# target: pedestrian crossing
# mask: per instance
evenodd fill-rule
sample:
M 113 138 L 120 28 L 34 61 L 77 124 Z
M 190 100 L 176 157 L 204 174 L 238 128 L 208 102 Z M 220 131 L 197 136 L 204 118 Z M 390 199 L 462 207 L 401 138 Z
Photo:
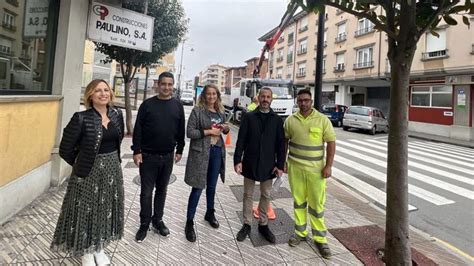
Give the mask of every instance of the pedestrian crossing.
M 409 211 L 417 210 L 416 204 L 431 204 L 437 206 L 451 205 L 459 201 L 474 201 L 474 149 L 465 148 L 447 144 L 424 141 L 410 141 L 408 145 L 408 175 Z M 386 196 L 387 138 L 377 138 L 375 139 L 353 139 L 337 141 L 336 154 L 333 169 L 333 177 L 382 207 L 385 207 Z

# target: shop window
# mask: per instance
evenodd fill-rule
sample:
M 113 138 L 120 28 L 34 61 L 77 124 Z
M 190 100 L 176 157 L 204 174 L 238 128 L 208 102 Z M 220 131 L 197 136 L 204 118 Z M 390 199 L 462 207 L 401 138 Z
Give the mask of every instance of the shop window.
M 36 1 L 25 1 L 25 5 L 14 15 L 4 12 L 0 34 L 0 95 L 17 95 L 50 94 L 51 88 L 56 37 L 59 9 L 59 0 L 38 0 Z M 23 25 L 22 34 L 17 34 L 18 29 L 16 25 Z
M 419 107 L 442 108 L 452 108 L 452 86 L 440 85 L 434 86 L 416 86 L 412 87 L 411 98 L 411 107 Z

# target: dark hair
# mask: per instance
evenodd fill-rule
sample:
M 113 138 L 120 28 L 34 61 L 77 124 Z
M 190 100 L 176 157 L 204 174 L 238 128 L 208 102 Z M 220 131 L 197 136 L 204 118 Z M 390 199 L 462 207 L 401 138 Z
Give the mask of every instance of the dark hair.
M 173 84 L 174 82 L 174 77 L 172 73 L 170 72 L 162 72 L 159 76 L 158 82 L 161 82 L 162 78 L 172 78 L 173 80 Z
M 264 87 L 260 88 L 258 95 L 259 94 L 260 94 L 261 91 L 265 90 L 270 91 L 271 94 L 273 94 L 273 92 L 271 88 L 269 87 Z
M 304 94 L 308 94 L 311 98 L 312 96 L 311 91 L 308 89 L 303 89 L 299 91 L 298 92 L 297 94 L 298 96 Z

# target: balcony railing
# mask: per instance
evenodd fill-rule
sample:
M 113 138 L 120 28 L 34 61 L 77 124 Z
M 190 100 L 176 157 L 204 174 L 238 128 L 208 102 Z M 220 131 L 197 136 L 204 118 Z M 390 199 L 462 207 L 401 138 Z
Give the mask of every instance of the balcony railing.
M 423 52 L 422 55 L 422 60 L 436 59 L 440 58 L 444 58 L 448 57 L 447 49 L 442 50 L 429 52 Z
M 283 61 L 283 57 L 277 57 L 276 61 L 278 62 L 282 62 Z
M 306 25 L 303 27 L 299 28 L 299 33 L 303 32 L 308 30 L 308 26 Z
M 327 41 L 324 41 L 323 43 L 323 47 L 327 47 Z M 314 45 L 314 50 L 317 50 L 317 44 Z
M 354 69 L 370 68 L 374 66 L 374 61 L 368 61 L 366 62 L 359 62 L 354 64 Z
M 298 72 L 296 75 L 297 78 L 301 78 L 306 76 L 306 72 Z
M 345 71 L 345 67 L 344 63 L 339 63 L 341 64 L 337 64 L 334 68 L 334 72 L 343 72 Z
M 303 48 L 305 49 L 301 49 L 297 51 L 297 55 L 300 55 L 308 53 L 307 52 L 307 48 Z
M 12 31 L 16 31 L 16 26 L 12 25 L 13 24 L 5 23 L 6 22 L 2 23 L 2 27 L 8 30 Z
M 6 0 L 6 2 L 16 7 L 20 6 L 19 5 L 19 4 L 18 0 Z
M 291 74 L 287 74 L 286 77 L 286 79 L 291 79 L 292 75 Z
M 368 27 L 360 29 L 356 31 L 355 32 L 355 37 L 361 36 L 367 34 L 372 33 L 370 32 L 374 32 L 374 27 L 372 26 L 370 27 Z
M 345 41 L 347 38 L 347 34 L 345 33 L 341 33 L 335 38 L 335 42 L 337 43 Z

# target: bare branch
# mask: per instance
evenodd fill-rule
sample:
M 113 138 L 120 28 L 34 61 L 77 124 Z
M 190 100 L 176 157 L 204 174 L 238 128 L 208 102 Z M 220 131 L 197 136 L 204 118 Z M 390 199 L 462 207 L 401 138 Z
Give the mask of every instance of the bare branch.
M 394 32 L 387 27 L 387 25 L 385 25 L 365 12 L 358 12 L 352 9 L 350 9 L 346 7 L 339 4 L 334 3 L 330 1 L 325 1 L 325 4 L 339 9 L 345 12 L 353 15 L 357 17 L 362 17 L 367 19 L 374 23 L 377 27 L 386 33 L 394 39 L 397 41 L 398 37 L 395 32 Z

